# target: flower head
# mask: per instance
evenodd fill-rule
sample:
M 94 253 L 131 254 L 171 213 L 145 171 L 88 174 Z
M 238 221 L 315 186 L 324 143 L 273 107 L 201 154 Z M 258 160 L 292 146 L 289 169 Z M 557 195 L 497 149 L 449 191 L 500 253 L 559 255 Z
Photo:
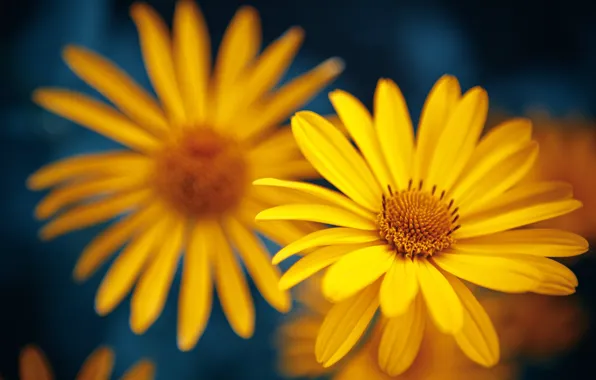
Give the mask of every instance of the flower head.
M 339 192 L 312 184 L 275 179 L 259 179 L 255 185 L 292 189 L 305 195 L 302 204 L 287 204 L 265 210 L 257 215 L 257 220 L 290 220 L 326 223 L 335 227 L 314 232 L 286 246 L 273 258 L 276 263 L 300 251 L 306 254 L 283 275 L 279 285 L 286 290 L 328 266 L 322 281 L 322 293 L 335 304 L 328 313 L 318 335 L 315 351 L 317 360 L 327 366 L 336 363 L 358 342 L 379 307 L 387 321 L 379 344 L 378 358 L 380 366 L 390 375 L 397 375 L 407 370 L 415 358 L 424 335 L 427 312 L 440 332 L 454 336 L 456 343 L 470 359 L 485 366 L 493 366 L 499 361 L 499 341 L 489 317 L 468 288 L 460 279 L 494 290 L 512 293 L 534 292 L 542 294 L 563 295 L 574 293 L 578 280 L 568 268 L 549 258 L 578 255 L 588 250 L 587 240 L 572 233 L 550 229 L 519 229 L 524 226 L 568 213 L 580 207 L 581 203 L 573 198 L 570 185 L 559 182 L 521 182 L 533 166 L 538 152 L 537 143 L 531 139 L 531 123 L 524 119 L 514 119 L 501 124 L 480 140 L 488 109 L 488 96 L 482 88 L 476 86 L 462 95 L 457 79 L 445 75 L 435 84 L 426 101 L 415 137 L 404 99 L 397 86 L 389 80 L 380 80 L 376 89 L 373 117 L 357 99 L 342 91 L 331 92 L 330 100 L 358 149 L 326 119 L 312 112 L 299 112 L 292 119 L 293 134 L 305 157 Z
M 48 380 L 54 379 L 51 368 L 46 358 L 43 353 L 38 347 L 30 345 L 21 350 L 19 374 L 20 380 L 37 380 L 41 379 Z M 93 352 L 87 359 L 81 368 L 75 380 L 84 380 L 88 379 L 103 380 L 111 379 L 115 359 L 113 351 L 105 347 L 100 347 Z M 143 360 L 138 363 L 127 371 L 121 378 L 121 380 L 150 380 L 154 379 L 154 366 L 151 362 Z
M 83 48 L 70 46 L 64 50 L 64 58 L 73 71 L 115 105 L 119 111 L 79 93 L 57 89 L 38 89 L 33 99 L 44 108 L 116 141 L 130 149 L 72 157 L 44 167 L 29 178 L 28 186 L 34 190 L 56 187 L 36 208 L 36 217 L 45 219 L 58 215 L 41 229 L 41 237 L 48 239 L 124 215 L 86 247 L 75 268 L 75 279 L 85 280 L 117 251 L 123 248 L 101 284 L 96 299 L 96 311 L 103 315 L 112 311 L 136 284 L 132 300 L 130 324 L 135 333 L 144 333 L 161 314 L 181 255 L 185 251 L 179 306 L 178 345 L 183 350 L 191 349 L 202 334 L 211 310 L 213 280 L 225 313 L 234 331 L 242 337 L 250 337 L 254 329 L 254 308 L 249 288 L 233 251 L 238 253 L 263 296 L 278 311 L 290 309 L 290 295 L 278 289 L 279 271 L 270 264 L 268 253 L 254 230 L 280 243 L 294 240 L 317 227 L 311 223 L 255 226 L 254 217 L 261 209 L 292 200 L 290 195 L 250 186 L 253 179 L 270 176 L 299 179 L 318 175 L 300 153 L 289 129 L 276 128 L 289 114 L 306 102 L 342 71 L 342 61 L 330 59 L 278 89 L 273 89 L 290 64 L 303 39 L 303 30 L 293 27 L 259 55 L 261 34 L 257 11 L 250 7 L 241 7 L 225 32 L 212 73 L 210 58 L 211 48 L 205 22 L 196 4 L 189 0 L 182 0 L 177 3 L 171 38 L 165 24 L 149 6 L 141 3 L 133 5 L 131 12 L 139 33 L 141 48 L 146 67 L 160 104 L 111 62 Z

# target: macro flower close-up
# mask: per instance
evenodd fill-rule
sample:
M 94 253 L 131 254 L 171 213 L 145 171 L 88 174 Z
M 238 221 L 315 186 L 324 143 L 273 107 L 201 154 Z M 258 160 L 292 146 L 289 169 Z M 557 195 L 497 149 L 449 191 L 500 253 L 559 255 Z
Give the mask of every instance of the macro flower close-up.
M 270 263 L 270 257 L 258 233 L 280 244 L 288 243 L 316 229 L 316 224 L 283 222 L 274 226 L 256 225 L 253 217 L 264 208 L 292 201 L 282 193 L 250 186 L 253 180 L 263 177 L 297 179 L 317 177 L 317 173 L 302 156 L 289 128 L 277 127 L 339 74 L 343 68 L 342 60 L 333 57 L 282 86 L 277 86 L 299 49 L 304 33 L 299 27 L 293 27 L 261 52 L 260 20 L 256 10 L 249 6 L 240 7 L 227 29 L 212 66 L 209 34 L 201 12 L 193 0 L 180 0 L 176 6 L 171 36 L 166 25 L 152 8 L 141 2 L 131 7 L 132 18 L 137 27 L 144 63 L 158 101 L 112 62 L 85 48 L 67 45 L 62 56 L 74 73 L 119 109 L 71 90 L 39 87 L 33 95 L 34 101 L 43 108 L 120 143 L 125 149 L 74 156 L 45 166 L 29 177 L 27 183 L 31 190 L 52 190 L 35 208 L 37 219 L 50 221 L 41 229 L 40 236 L 45 240 L 114 219 L 113 223 L 86 246 L 74 270 L 74 279 L 81 281 L 88 278 L 122 248 L 101 283 L 95 299 L 95 309 L 101 316 L 110 313 L 134 289 L 131 300 L 130 325 L 135 334 L 143 334 L 161 314 L 181 258 L 183 265 L 178 306 L 178 347 L 185 351 L 194 347 L 204 330 L 211 312 L 214 283 L 227 320 L 237 335 L 246 338 L 253 336 L 255 313 L 251 292 L 236 253 L 265 300 L 282 313 L 291 308 L 290 294 L 278 288 L 279 270 Z
M 517 118 L 502 123 L 480 138 L 488 113 L 488 96 L 484 88 L 474 87 L 462 94 L 457 78 L 445 75 L 439 79 L 431 90 L 422 109 L 416 133 L 402 93 L 395 83 L 386 79 L 379 80 L 374 96 L 374 115 L 358 100 L 347 92 L 336 90 L 328 96 L 350 138 L 325 118 L 311 111 L 299 111 L 292 119 L 292 129 L 298 146 L 313 166 L 337 191 L 310 183 L 274 178 L 257 179 L 255 186 L 292 189 L 303 201 L 273 207 L 257 214 L 257 221 L 306 221 L 334 226 L 313 232 L 282 248 L 273 258 L 274 265 L 296 254 L 304 255 L 280 278 L 280 289 L 289 289 L 325 268 L 321 286 L 324 295 L 333 305 L 320 328 L 315 347 L 315 358 L 326 367 L 337 363 L 358 343 L 380 308 L 384 321 L 378 349 L 378 364 L 391 377 L 404 373 L 416 358 L 426 330 L 432 328 L 453 337 L 458 346 L 472 361 L 487 367 L 496 366 L 500 356 L 499 339 L 489 317 L 464 281 L 493 290 L 508 293 L 533 293 L 562 296 L 574 293 L 578 283 L 576 276 L 565 266 L 550 258 L 575 256 L 588 251 L 588 243 L 583 237 L 563 230 L 523 227 L 571 212 L 581 207 L 569 184 L 557 181 L 523 182 L 534 165 L 538 154 L 538 145 L 533 139 L 530 120 Z M 427 314 L 435 326 L 426 326 Z
M 20 357 L 19 370 L 19 380 L 51 380 L 56 378 L 47 359 L 38 346 L 30 345 L 22 349 Z M 100 347 L 91 354 L 84 363 L 76 376 L 75 380 L 111 380 L 112 376 L 115 359 L 114 351 L 106 347 Z M 155 369 L 153 364 L 147 360 L 142 360 L 130 368 L 120 379 L 123 380 L 153 380 L 155 376 Z

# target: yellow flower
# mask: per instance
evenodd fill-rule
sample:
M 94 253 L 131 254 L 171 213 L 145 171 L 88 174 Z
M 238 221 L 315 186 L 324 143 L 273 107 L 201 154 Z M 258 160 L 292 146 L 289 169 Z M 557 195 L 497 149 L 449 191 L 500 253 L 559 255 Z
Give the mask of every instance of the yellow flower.
M 117 250 L 124 247 L 105 277 L 97 293 L 96 310 L 101 316 L 111 312 L 137 282 L 132 298 L 130 324 L 135 333 L 144 333 L 162 312 L 182 251 L 185 255 L 179 303 L 178 345 L 183 351 L 193 348 L 204 329 L 211 311 L 213 279 L 228 320 L 236 333 L 246 339 L 254 333 L 254 307 L 246 281 L 233 252 L 237 252 L 265 299 L 277 310 L 286 312 L 291 306 L 289 294 L 278 289 L 279 270 L 271 265 L 268 253 L 252 228 L 281 243 L 293 240 L 315 230 L 312 223 L 256 227 L 254 217 L 260 210 L 291 199 L 275 192 L 256 190 L 249 184 L 255 179 L 266 176 L 302 178 L 317 174 L 300 153 L 289 128 L 279 129 L 275 127 L 341 72 L 342 61 L 330 59 L 279 89 L 273 89 L 290 64 L 303 38 L 301 28 L 292 28 L 258 55 L 261 35 L 258 15 L 253 8 L 243 7 L 237 12 L 224 37 L 211 75 L 209 37 L 203 17 L 193 1 L 181 0 L 176 7 L 172 39 L 165 24 L 151 8 L 144 4 L 134 4 L 130 12 L 138 30 L 146 68 L 161 105 L 112 63 L 86 49 L 70 46 L 65 49 L 64 58 L 74 72 L 118 107 L 121 112 L 81 94 L 61 89 L 39 89 L 33 99 L 44 108 L 116 141 L 131 149 L 73 157 L 44 167 L 29 178 L 28 186 L 33 189 L 56 187 L 37 207 L 36 214 L 42 220 L 64 210 L 40 230 L 42 238 L 47 239 L 124 215 L 86 247 L 73 272 L 77 281 L 86 279 Z
M 493 366 L 499 361 L 499 341 L 489 317 L 460 278 L 489 289 L 512 293 L 534 292 L 542 294 L 563 295 L 574 293 L 578 280 L 568 268 L 549 258 L 579 255 L 588 249 L 588 241 L 573 233 L 546 229 L 517 229 L 523 226 L 570 212 L 580 207 L 582 203 L 572 198 L 571 186 L 558 182 L 519 183 L 533 166 L 538 150 L 537 142 L 531 140 L 531 123 L 519 118 L 504 123 L 479 140 L 488 111 L 488 96 L 482 88 L 474 87 L 461 96 L 458 80 L 446 75 L 437 82 L 426 100 L 415 139 L 406 104 L 397 86 L 390 80 L 380 80 L 375 94 L 374 119 L 357 99 L 340 90 L 330 93 L 331 102 L 360 152 L 326 119 L 312 112 L 299 112 L 292 120 L 293 133 L 302 152 L 313 165 L 339 192 L 307 183 L 275 179 L 255 180 L 256 185 L 287 188 L 306 194 L 303 204 L 286 204 L 262 211 L 257 220 L 294 220 L 319 222 L 337 226 L 312 233 L 286 246 L 273 258 L 276 263 L 298 252 L 308 253 L 283 275 L 279 287 L 287 289 L 330 265 L 322 281 L 323 294 L 335 304 L 327 315 L 318 335 L 315 352 L 317 360 L 327 366 L 336 363 L 358 342 L 379 307 L 387 319 L 378 353 L 380 367 L 390 375 L 403 374 L 415 358 L 423 338 L 427 311 L 439 331 L 453 336 L 464 353 L 480 365 Z
M 54 378 L 51 368 L 46 358 L 41 350 L 35 346 L 27 346 L 22 351 L 20 357 L 20 370 L 19 372 L 20 380 L 50 380 Z M 100 347 L 93 352 L 87 359 L 80 370 L 76 378 L 78 380 L 85 380 L 90 379 L 99 380 L 110 379 L 112 374 L 115 359 L 113 351 L 105 347 Z M 127 371 L 125 375 L 121 377 L 121 380 L 150 380 L 154 379 L 155 368 L 151 362 L 143 360 L 138 363 Z

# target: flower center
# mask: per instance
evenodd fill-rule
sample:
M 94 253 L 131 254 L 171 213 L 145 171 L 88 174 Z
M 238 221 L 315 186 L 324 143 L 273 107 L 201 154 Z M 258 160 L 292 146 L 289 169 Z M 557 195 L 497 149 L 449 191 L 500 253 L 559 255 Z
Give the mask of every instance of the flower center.
M 389 187 L 389 197 L 383 196 L 382 203 L 382 209 L 378 215 L 377 220 L 380 236 L 399 253 L 403 254 L 409 257 L 416 255 L 428 257 L 449 247 L 454 243 L 453 233 L 461 226 L 455 224 L 459 217 L 457 208 L 453 208 L 453 200 L 446 202 L 444 190 L 440 195 L 436 195 L 436 186 L 429 192 L 422 191 L 422 181 L 417 188 L 413 188 L 411 179 L 408 189 L 394 193 Z
M 210 129 L 202 128 L 184 132 L 178 139 L 167 145 L 156 157 L 155 185 L 159 193 L 177 210 L 187 215 L 197 217 L 220 215 L 238 205 L 244 193 L 248 183 L 247 165 L 242 151 L 237 142 Z

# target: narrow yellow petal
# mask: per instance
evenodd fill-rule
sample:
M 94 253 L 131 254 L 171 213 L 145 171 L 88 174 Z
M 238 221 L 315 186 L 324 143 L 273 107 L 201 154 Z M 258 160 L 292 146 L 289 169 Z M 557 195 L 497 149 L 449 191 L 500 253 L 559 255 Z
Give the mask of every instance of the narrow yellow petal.
M 288 292 L 279 288 L 280 272 L 278 268 L 273 266 L 269 255 L 265 247 L 256 235 L 235 219 L 229 218 L 225 224 L 225 229 L 227 234 L 244 263 L 250 275 L 253 279 L 260 292 L 270 305 L 280 312 L 288 312 L 291 306 L 290 296 Z
M 116 176 L 112 176 L 104 178 L 100 178 L 77 182 L 57 189 L 53 191 L 43 199 L 36 207 L 34 212 L 37 219 L 47 219 L 65 207 L 92 197 L 110 195 L 117 193 L 127 192 L 144 185 L 144 173 L 136 173 L 139 175 Z
M 136 364 L 131 368 L 122 376 L 120 380 L 153 380 L 155 377 L 155 367 L 153 363 L 146 360 L 142 360 Z
M 256 220 L 294 220 L 309 221 L 329 224 L 342 227 L 346 227 L 364 230 L 368 230 L 372 231 L 377 229 L 376 225 L 374 221 L 368 220 L 356 215 L 351 212 L 344 209 L 332 206 L 316 204 L 290 204 L 275 207 L 262 211 L 256 216 Z
M 389 171 L 396 190 L 407 188 L 408 182 L 412 177 L 412 163 L 414 148 L 414 140 L 413 127 L 409 112 L 404 97 L 397 85 L 392 81 L 388 79 L 379 79 L 374 96 L 374 123 L 376 130 L 378 140 Z
M 451 285 L 459 297 L 464 308 L 464 324 L 462 329 L 454 335 L 457 344 L 470 359 L 479 364 L 486 367 L 491 367 L 497 364 L 500 356 L 499 341 L 496 331 L 489 317 L 484 309 L 469 289 L 457 278 L 447 273 L 445 275 Z
M 42 107 L 52 112 L 135 150 L 142 152 L 151 152 L 159 147 L 160 142 L 117 111 L 105 104 L 81 94 L 69 90 L 53 89 L 37 89 L 33 95 L 33 101 Z
M 461 100 L 455 107 L 447 120 L 444 128 L 437 142 L 433 156 L 425 180 L 430 185 L 436 185 L 439 190 L 449 191 L 473 153 L 487 117 L 488 107 L 488 96 L 485 90 L 479 87 L 474 87 L 465 93 Z
M 453 247 L 456 251 L 468 253 L 491 254 L 509 254 L 516 255 L 520 254 L 550 257 L 566 257 L 578 255 L 586 252 L 589 248 L 588 241 L 579 235 L 565 231 L 553 229 L 521 229 L 501 232 L 458 241 Z
M 276 161 L 272 161 L 271 159 L 267 162 L 251 162 L 252 173 L 254 179 L 270 177 L 281 179 L 316 179 L 320 178 L 320 174 L 318 172 L 312 165 L 312 164 L 302 157 L 299 157 L 285 160 L 276 157 Z M 273 155 L 269 157 L 275 157 Z
M 192 349 L 200 338 L 207 324 L 212 308 L 213 295 L 212 270 L 213 255 L 220 254 L 216 251 L 218 247 L 212 237 L 213 231 L 218 231 L 219 227 L 215 221 L 203 220 L 205 221 L 197 221 L 190 232 L 188 248 L 185 255 L 180 289 L 178 311 L 178 346 L 181 351 L 188 351 Z
M 223 230 L 219 227 L 213 233 L 212 238 L 217 246 L 214 256 L 214 268 L 216 287 L 223 310 L 234 332 L 243 338 L 250 338 L 254 333 L 255 313 L 254 306 L 249 289 L 241 269 L 238 264 Z
M 574 292 L 577 285 L 577 279 L 573 273 L 563 265 L 546 258 L 524 255 L 491 255 L 471 254 L 457 252 L 455 253 L 443 253 L 434 257 L 433 262 L 446 271 L 469 282 L 494 290 L 510 293 L 521 293 L 530 291 L 548 294 L 570 294 Z
M 167 113 L 171 123 L 175 125 L 182 125 L 186 120 L 184 105 L 177 81 L 171 43 L 168 29 L 166 25 L 157 13 L 151 7 L 144 3 L 136 3 L 131 6 L 130 14 L 137 28 L 142 53 L 146 69 L 152 84 L 161 102 Z
M 357 99 L 345 91 L 335 90 L 329 94 L 329 98 L 334 108 L 353 140 L 356 144 L 382 189 L 386 189 L 389 184 L 393 188 L 397 187 L 392 178 L 387 167 L 373 123 L 373 119 L 366 107 Z
M 374 242 L 380 240 L 378 233 L 374 231 L 365 231 L 348 228 L 339 227 L 320 230 L 309 234 L 285 246 L 273 257 L 272 262 L 275 265 L 295 254 L 299 253 L 312 248 L 330 245 L 335 245 L 352 244 Z
M 54 162 L 44 166 L 30 176 L 27 180 L 27 185 L 30 190 L 41 190 L 61 183 L 70 180 L 86 176 L 114 175 L 133 172 L 140 168 L 146 167 L 149 162 L 146 156 L 127 151 L 112 151 L 104 153 L 80 155 L 71 157 Z
M 67 46 L 63 52 L 63 58 L 74 73 L 103 95 L 140 126 L 146 128 L 151 132 L 161 136 L 168 131 L 168 123 L 160 107 L 154 99 L 129 76 L 112 62 L 85 48 L 76 46 Z
M 455 77 L 448 75 L 444 75 L 435 83 L 428 96 L 423 107 L 420 117 L 416 139 L 416 144 L 414 168 L 414 180 L 417 182 L 426 178 L 436 149 L 437 144 L 449 117 L 461 96 L 461 91 L 459 83 Z M 427 182 L 426 185 L 429 190 L 433 186 Z
M 141 276 L 135 289 L 131 301 L 131 308 L 130 323 L 132 331 L 137 334 L 142 334 L 155 322 L 161 313 L 165 304 L 177 267 L 185 242 L 186 219 L 180 217 L 176 217 L 167 234 L 163 238 L 162 244 L 153 261 Z
M 466 167 L 462 172 L 451 192 L 451 197 L 459 201 L 461 201 L 465 194 L 474 187 L 479 178 L 490 172 L 497 167 L 506 158 L 522 149 L 531 138 L 532 129 L 531 122 L 527 119 L 518 118 L 507 121 L 490 130 L 481 140 L 471 157 Z
M 460 213 L 468 213 L 487 204 L 520 182 L 530 171 L 534 165 L 538 156 L 538 142 L 531 141 L 522 146 L 520 150 L 510 155 L 482 174 L 482 177 L 476 178 L 475 184 L 466 194 L 462 194 L 459 198 L 455 198 L 460 209 Z
M 377 282 L 369 286 L 350 298 L 336 304 L 332 308 L 326 316 L 320 328 L 315 347 L 315 354 L 318 362 L 323 364 L 324 367 L 329 367 L 343 358 L 354 346 L 365 332 L 375 313 L 379 305 L 378 293 L 379 291 L 379 283 Z
M 146 266 L 153 254 L 157 251 L 162 239 L 166 237 L 168 224 L 163 220 L 157 222 L 150 226 L 133 238 L 131 242 L 127 245 L 116 259 L 106 274 L 98 289 L 95 301 L 95 309 L 98 314 L 103 316 L 111 312 L 124 298 L 129 293 L 142 271 Z
M 456 239 L 469 238 L 493 233 L 515 228 L 559 216 L 575 210 L 581 207 L 581 202 L 571 198 L 572 194 L 571 186 L 565 183 L 553 182 L 544 182 L 542 183 L 530 183 L 518 186 L 500 196 L 488 205 L 469 214 L 462 213 L 460 220 L 461 228 L 456 231 L 454 235 Z
M 288 289 L 294 286 L 337 261 L 345 255 L 362 247 L 362 245 L 349 244 L 351 245 L 334 245 L 318 249 L 306 255 L 290 267 L 283 275 L 280 280 L 279 285 L 280 289 Z
M 195 1 L 191 0 L 182 0 L 177 3 L 174 17 L 173 38 L 173 53 L 176 70 L 177 78 L 189 123 L 196 125 L 206 120 L 208 88 L 211 62 L 211 48 L 209 32 L 203 15 Z
M 150 190 L 143 189 L 121 194 L 117 194 L 110 198 L 102 199 L 98 201 L 73 208 L 59 216 L 47 224 L 41 229 L 40 234 L 41 238 L 45 240 L 49 240 L 66 233 L 84 228 L 110 219 L 126 211 L 136 208 L 150 197 Z
M 375 212 L 379 210 L 382 190 L 363 158 L 339 130 L 321 116 L 309 111 L 300 111 L 292 119 L 292 129 L 297 142 L 303 154 L 320 173 L 324 177 L 342 192 L 359 204 L 371 211 Z
M 286 119 L 290 114 L 299 109 L 320 91 L 324 87 L 337 77 L 344 70 L 344 64 L 342 60 L 338 58 L 331 58 L 316 67 L 310 71 L 294 79 L 275 92 L 259 106 L 254 107 L 245 119 L 248 123 L 235 130 L 238 137 L 243 139 L 247 139 L 269 127 L 274 126 Z
M 105 347 L 100 347 L 93 352 L 86 360 L 76 377 L 76 380 L 109 380 L 113 370 L 115 358 L 114 352 L 110 349 Z
M 463 326 L 464 314 L 463 307 L 458 297 L 453 288 L 442 273 L 431 263 L 425 259 L 416 259 L 417 272 L 421 291 L 430 314 L 438 329 L 443 332 L 449 334 L 453 334 L 461 330 Z
M 342 194 L 336 191 L 331 190 L 318 185 L 302 182 L 273 179 L 274 178 L 264 178 L 253 181 L 253 185 L 262 186 L 279 187 L 298 191 L 309 195 L 321 201 L 321 203 L 328 204 L 340 207 L 352 212 L 360 217 L 374 221 L 376 220 L 376 214 L 364 208 Z
M 425 309 L 422 297 L 418 295 L 409 304 L 405 311 L 402 315 L 387 319 L 383 331 L 378 351 L 378 363 L 381 369 L 390 376 L 398 376 L 408 370 L 418 354 L 424 334 L 426 317 L 424 313 Z
M 386 317 L 396 317 L 405 313 L 408 309 L 418 293 L 419 287 L 418 279 L 415 265 L 411 259 L 403 257 L 403 255 L 396 255 L 394 261 L 383 280 L 380 291 L 380 296 L 381 310 Z
M 30 345 L 22 349 L 19 359 L 19 376 L 20 380 L 53 380 L 54 378 L 49 364 L 47 359 L 39 347 Z
M 80 257 L 77 261 L 73 274 L 76 281 L 83 281 L 88 278 L 107 260 L 137 231 L 156 220 L 162 210 L 159 204 L 152 204 L 147 207 L 141 209 L 125 217 L 104 230 L 85 247 Z

